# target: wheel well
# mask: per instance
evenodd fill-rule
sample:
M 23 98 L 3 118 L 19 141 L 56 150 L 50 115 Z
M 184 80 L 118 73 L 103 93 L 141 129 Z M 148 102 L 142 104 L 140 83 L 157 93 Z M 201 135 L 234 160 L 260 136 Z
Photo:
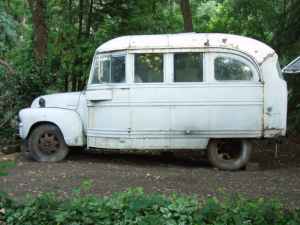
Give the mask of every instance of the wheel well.
M 28 139 L 34 129 L 38 127 L 38 126 L 50 124 L 54 126 L 58 129 L 62 136 L 64 139 L 64 137 L 60 129 L 55 123 L 47 121 L 42 121 L 38 122 L 32 125 L 28 133 L 27 138 Z

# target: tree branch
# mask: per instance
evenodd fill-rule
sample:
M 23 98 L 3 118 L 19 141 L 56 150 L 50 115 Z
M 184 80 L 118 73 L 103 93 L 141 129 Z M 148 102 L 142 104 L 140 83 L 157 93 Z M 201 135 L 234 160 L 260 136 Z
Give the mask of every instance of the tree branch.
M 16 72 L 5 60 L 1 59 L 0 60 L 0 65 L 4 66 L 10 75 L 11 74 L 16 74 Z

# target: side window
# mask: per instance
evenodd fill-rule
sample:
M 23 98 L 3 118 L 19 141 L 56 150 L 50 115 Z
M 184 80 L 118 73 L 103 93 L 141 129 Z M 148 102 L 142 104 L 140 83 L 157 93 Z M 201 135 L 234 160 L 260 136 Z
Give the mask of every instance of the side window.
M 125 82 L 125 56 L 112 56 L 111 61 L 111 81 L 109 82 L 116 83 L 120 83 Z
M 239 60 L 230 57 L 222 56 L 220 57 L 215 58 L 214 63 L 215 79 L 221 81 L 233 81 L 237 80 L 238 81 L 248 80 L 253 80 L 253 73 L 250 67 L 243 62 Z
M 159 82 L 163 82 L 163 55 L 161 54 L 149 53 L 145 54 L 135 54 L 135 70 L 134 79 L 136 83 L 140 83 Z
M 110 78 L 110 58 L 108 57 L 100 57 L 99 64 L 100 69 L 99 72 L 100 72 L 99 75 L 99 79 L 100 83 L 108 83 Z
M 92 79 L 91 83 L 93 84 L 97 84 L 100 83 L 100 61 L 99 56 L 96 56 L 94 60 L 93 70 L 92 75 Z
M 118 83 L 125 82 L 125 56 L 96 56 L 94 64 L 94 68 L 92 76 L 92 84 L 109 83 Z
M 177 53 L 175 54 L 174 55 L 174 82 L 202 82 L 203 80 L 203 54 L 201 53 Z

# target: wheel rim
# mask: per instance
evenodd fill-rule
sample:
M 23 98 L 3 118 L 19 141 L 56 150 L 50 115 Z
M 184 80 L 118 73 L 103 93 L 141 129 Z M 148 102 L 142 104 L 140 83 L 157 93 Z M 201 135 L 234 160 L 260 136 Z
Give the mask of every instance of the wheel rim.
M 60 147 L 60 143 L 58 138 L 54 133 L 48 132 L 44 132 L 39 138 L 38 143 L 38 147 L 41 153 L 48 155 L 51 155 L 57 153 Z
M 223 161 L 234 161 L 240 159 L 240 158 L 242 154 L 242 147 L 243 149 L 242 142 L 240 141 L 234 141 L 228 142 L 230 141 L 226 141 L 222 142 L 219 142 L 217 145 L 217 157 Z

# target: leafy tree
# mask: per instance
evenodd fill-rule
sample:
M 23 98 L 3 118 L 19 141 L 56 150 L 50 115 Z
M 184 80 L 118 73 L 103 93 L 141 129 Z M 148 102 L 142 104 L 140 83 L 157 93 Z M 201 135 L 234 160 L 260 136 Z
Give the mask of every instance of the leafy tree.
M 17 37 L 16 27 L 17 25 L 13 17 L 6 13 L 4 9 L 3 2 L 0 2 L 0 66 L 4 67 L 4 69 L 6 69 L 9 74 L 11 74 L 15 73 L 14 69 L 11 67 L 7 61 L 3 59 L 4 55 L 8 52 L 10 48 L 12 48 L 15 43 L 16 43 Z M 1 74 L 1 69 L 0 71 L 0 76 Z M 2 71 L 3 75 L 4 71 Z

